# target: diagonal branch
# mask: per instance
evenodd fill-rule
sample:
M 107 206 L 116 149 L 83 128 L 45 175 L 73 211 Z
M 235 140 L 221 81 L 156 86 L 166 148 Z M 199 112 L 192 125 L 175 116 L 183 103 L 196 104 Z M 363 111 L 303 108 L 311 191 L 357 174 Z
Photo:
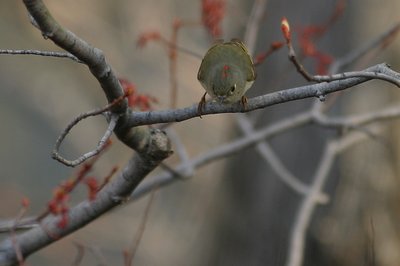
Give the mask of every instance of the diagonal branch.
M 49 38 L 58 46 L 66 50 L 88 66 L 91 72 L 99 82 L 105 93 L 109 102 L 111 102 L 119 97 L 123 96 L 123 90 L 114 72 L 111 67 L 106 61 L 104 54 L 101 50 L 92 46 L 82 39 L 80 38 L 70 31 L 62 27 L 52 16 L 47 8 L 41 0 L 24 0 L 24 3 L 32 18 L 34 23 L 38 26 L 45 38 Z M 127 104 L 125 100 L 113 108 L 113 111 L 121 113 L 127 109 Z
M 400 21 L 394 25 L 380 35 L 356 49 L 355 49 L 344 56 L 336 60 L 330 67 L 330 73 L 337 73 L 341 69 L 343 69 L 349 65 L 352 64 L 361 58 L 373 49 L 377 48 L 377 47 L 386 45 L 387 41 L 392 39 L 392 37 L 396 35 L 400 30 Z
M 59 220 L 65 217 L 53 216 L 47 216 L 41 221 L 41 225 L 17 236 L 13 240 L 9 237 L 0 242 L 0 265 L 13 265 L 18 262 L 14 243 L 18 244 L 19 250 L 23 259 L 38 250 L 83 227 L 103 214 L 121 204 L 147 175 L 172 153 L 170 142 L 165 133 L 160 130 L 146 127 L 132 128 L 126 126 L 126 119 L 131 113 L 127 112 L 127 101 L 123 100 L 114 105 L 112 104 L 125 96 L 120 84 L 111 68 L 107 63 L 103 54 L 99 49 L 93 47 L 69 31 L 61 27 L 53 18 L 41 0 L 24 0 L 25 5 L 29 12 L 35 25 L 41 29 L 43 35 L 78 58 L 87 65 L 102 87 L 112 108 L 110 109 L 113 117 L 119 117 L 116 128 L 117 136 L 126 144 L 136 150 L 137 152 L 118 175 L 100 191 L 96 195 L 96 199 L 84 201 L 72 208 L 65 215 L 68 222 L 60 227 Z M 117 118 L 109 125 L 113 127 Z
M 106 186 L 99 192 L 93 201 L 84 201 L 71 209 L 68 213 L 68 222 L 64 228 L 60 228 L 58 224 L 60 216 L 47 216 L 42 222 L 40 227 L 34 228 L 15 237 L 24 258 L 36 251 L 83 227 L 106 212 L 121 204 L 127 196 L 129 196 L 148 173 L 158 166 L 160 162 L 171 154 L 170 144 L 164 133 L 158 130 L 154 130 L 152 141 L 149 146 L 146 154 L 142 154 L 136 153 L 122 171 Z M 13 245 L 11 240 L 8 238 L 0 243 L 0 265 L 13 265 L 17 259 Z

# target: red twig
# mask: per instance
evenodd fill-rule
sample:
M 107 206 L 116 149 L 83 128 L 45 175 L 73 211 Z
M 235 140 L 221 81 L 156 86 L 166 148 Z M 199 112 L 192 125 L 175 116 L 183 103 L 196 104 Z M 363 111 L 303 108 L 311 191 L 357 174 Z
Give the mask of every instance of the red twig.
M 62 214 L 63 216 L 60 222 L 63 226 L 66 221 L 66 215 L 68 211 L 68 208 L 66 204 L 69 199 L 69 195 L 91 170 L 92 170 L 93 166 L 100 156 L 107 148 L 111 146 L 112 142 L 109 140 L 105 145 L 101 153 L 97 154 L 97 156 L 93 157 L 82 165 L 79 168 L 75 177 L 69 180 L 65 181 L 54 190 L 53 194 L 53 198 L 48 202 L 48 206 L 46 210 L 41 213 L 36 219 L 39 222 L 45 218 L 45 217 L 51 213 L 55 215 Z
M 254 62 L 254 66 L 258 66 L 264 62 L 268 57 L 276 51 L 283 47 L 284 45 L 284 43 L 282 42 L 272 42 L 269 48 L 266 52 L 261 53 L 256 56 Z
M 97 192 L 104 188 L 104 186 L 108 184 L 113 175 L 117 172 L 118 168 L 117 166 L 114 166 L 108 175 L 103 178 L 103 182 L 101 184 L 98 188 Z
M 27 198 L 23 198 L 21 202 L 21 208 L 16 218 L 15 217 L 14 225 L 11 229 L 10 232 L 11 236 L 12 244 L 14 248 L 17 259 L 19 266 L 23 266 L 25 265 L 25 261 L 23 256 L 19 245 L 17 241 L 16 236 L 15 230 L 20 221 L 27 211 L 27 210 L 29 206 L 29 201 Z

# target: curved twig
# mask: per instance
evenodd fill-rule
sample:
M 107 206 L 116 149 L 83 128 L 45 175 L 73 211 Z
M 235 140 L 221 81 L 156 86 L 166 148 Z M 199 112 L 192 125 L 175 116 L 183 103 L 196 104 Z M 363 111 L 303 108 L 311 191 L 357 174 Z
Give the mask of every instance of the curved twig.
M 103 136 L 98 143 L 95 149 L 84 154 L 74 160 L 68 160 L 62 157 L 59 153 L 59 149 L 63 140 L 74 126 L 82 120 L 88 117 L 98 115 L 100 110 L 94 110 L 96 111 L 89 112 L 82 114 L 73 120 L 62 133 L 59 137 L 56 142 L 55 147 L 52 153 L 52 158 L 62 163 L 67 166 L 74 167 L 82 163 L 88 159 L 100 153 L 103 149 L 111 136 L 120 116 L 115 114 L 111 114 L 110 121 L 108 127 Z

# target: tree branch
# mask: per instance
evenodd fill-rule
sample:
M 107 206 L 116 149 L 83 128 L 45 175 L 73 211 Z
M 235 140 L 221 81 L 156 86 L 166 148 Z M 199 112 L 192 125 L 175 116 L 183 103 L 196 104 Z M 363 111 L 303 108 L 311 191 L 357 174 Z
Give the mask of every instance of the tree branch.
M 83 63 L 78 58 L 73 55 L 69 53 L 62 52 L 46 51 L 34 50 L 26 49 L 22 50 L 12 49 L 0 49 L 0 54 L 5 55 L 32 55 L 50 57 L 63 58 L 67 58 L 79 63 Z
M 98 143 L 95 149 L 84 154 L 74 160 L 68 160 L 62 157 L 59 153 L 59 149 L 62 142 L 67 135 L 70 131 L 78 122 L 87 117 L 94 115 L 96 115 L 92 113 L 85 113 L 79 116 L 71 122 L 68 126 L 62 133 L 57 140 L 55 147 L 52 153 L 52 158 L 62 163 L 67 166 L 74 167 L 80 164 L 90 158 L 98 154 L 103 150 L 112 134 L 115 127 L 118 121 L 119 116 L 115 114 L 111 114 L 110 122 L 106 131 L 103 136 Z
M 199 155 L 187 162 L 179 164 L 174 170 L 175 173 L 179 174 L 179 177 L 184 175 L 189 163 L 191 164 L 191 168 L 198 168 L 211 162 L 214 162 L 219 159 L 225 158 L 253 145 L 265 139 L 271 138 L 281 133 L 300 126 L 310 123 L 312 119 L 310 112 L 304 112 L 278 122 L 274 124 L 253 132 L 253 133 L 248 136 L 243 137 L 226 144 L 221 145 L 204 153 Z M 177 175 L 170 171 L 166 172 L 149 179 L 147 179 L 136 189 L 132 195 L 132 199 L 136 199 L 150 192 L 155 187 L 160 187 L 168 185 L 178 180 L 184 180 L 181 178 L 177 178 Z
M 384 44 L 399 32 L 400 28 L 400 22 L 398 22 L 380 35 L 356 49 L 355 49 L 346 55 L 336 60 L 330 67 L 330 73 L 337 73 L 341 69 L 343 69 L 349 65 L 352 64 L 361 58 L 366 54 L 371 51 L 371 50 L 380 46 L 384 46 Z
M 70 31 L 63 28 L 52 16 L 44 4 L 42 0 L 24 0 L 24 3 L 34 21 L 41 31 L 44 37 L 50 39 L 58 46 L 69 52 L 87 65 L 92 73 L 99 82 L 103 89 L 107 97 L 109 103 L 123 95 L 123 90 L 114 72 L 111 67 L 106 61 L 103 52 L 99 49 L 92 46 L 82 39 L 80 38 Z M 125 100 L 113 108 L 113 112 L 123 113 L 127 108 L 127 104 Z
M 68 213 L 68 222 L 65 228 L 60 228 L 58 224 L 60 216 L 47 216 L 42 222 L 40 227 L 34 228 L 15 237 L 24 258 L 36 251 L 83 227 L 106 212 L 119 205 L 128 197 L 148 173 L 158 166 L 160 162 L 166 158 L 171 154 L 170 143 L 165 134 L 159 130 L 152 130 L 152 140 L 147 148 L 147 152 L 142 154 L 137 153 L 129 162 L 121 172 L 106 186 L 99 192 L 93 201 L 85 201 L 72 208 Z M 9 238 L 0 243 L 0 266 L 13 265 L 17 259 L 12 242 Z
M 284 183 L 290 188 L 302 196 L 307 195 L 310 191 L 310 187 L 302 182 L 289 171 L 281 161 L 266 140 L 257 143 L 256 147 L 255 147 L 257 151 L 265 160 L 271 167 L 280 180 Z M 251 135 L 254 131 L 253 127 L 247 117 L 240 116 L 237 120 L 240 127 L 245 134 L 245 136 Z M 329 200 L 329 196 L 325 194 L 321 194 L 319 198 L 320 203 L 325 203 Z
M 308 85 L 279 91 L 249 99 L 245 110 L 240 102 L 229 105 L 220 104 L 216 102 L 207 102 L 202 112 L 202 116 L 212 114 L 229 113 L 248 112 L 274 105 L 301 99 L 313 97 L 321 98 L 328 94 L 338 91 L 344 90 L 373 79 L 372 75 L 367 77 L 352 77 L 347 79 Z M 197 105 L 192 105 L 194 106 L 179 109 L 158 111 L 138 112 L 133 112 L 126 123 L 130 126 L 134 126 L 150 124 L 163 123 L 178 122 L 190 119 L 198 116 Z M 400 80 L 400 74 L 390 69 L 387 64 L 382 63 L 371 67 L 364 70 L 364 72 L 372 72 L 380 73 L 395 79 Z
M 69 52 L 87 65 L 92 73 L 98 79 L 111 106 L 111 117 L 120 117 L 115 131 L 120 139 L 126 144 L 136 150 L 137 152 L 118 175 L 100 191 L 96 194 L 96 198 L 91 201 L 85 201 L 70 209 L 66 215 L 68 222 L 62 228 L 59 224 L 60 219 L 65 217 L 53 216 L 47 216 L 41 221 L 41 225 L 17 236 L 13 239 L 7 238 L 0 243 L 0 265 L 12 265 L 18 262 L 14 243 L 16 242 L 23 259 L 38 250 L 81 228 L 106 212 L 117 206 L 128 197 L 149 172 L 159 165 L 164 159 L 172 154 L 170 142 L 165 133 L 160 130 L 146 127 L 133 128 L 126 126 L 127 116 L 132 115 L 128 110 L 126 99 L 113 104 L 125 96 L 120 84 L 111 68 L 107 63 L 102 52 L 98 49 L 93 47 L 69 31 L 64 29 L 54 20 L 41 0 L 23 0 L 35 24 L 41 29 L 43 36 L 52 40 L 56 44 Z M 109 128 L 114 126 L 115 118 Z
M 321 192 L 329 175 L 329 172 L 334 162 L 336 157 L 339 153 L 353 145 L 365 140 L 367 136 L 359 132 L 354 132 L 340 139 L 331 141 L 327 144 L 323 153 L 317 170 L 313 179 L 311 191 L 303 200 L 299 209 L 290 238 L 290 245 L 288 255 L 287 266 L 301 266 L 303 261 L 305 245 L 305 238 L 314 210 L 318 203 L 318 196 Z M 372 127 L 369 129 L 376 134 L 382 130 L 376 127 Z

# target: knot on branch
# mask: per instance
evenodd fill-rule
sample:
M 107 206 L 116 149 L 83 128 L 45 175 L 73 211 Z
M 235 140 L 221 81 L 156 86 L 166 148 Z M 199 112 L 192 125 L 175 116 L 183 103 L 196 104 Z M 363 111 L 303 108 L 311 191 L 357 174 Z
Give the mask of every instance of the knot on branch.
M 125 143 L 128 146 L 136 151 L 142 156 L 147 157 L 155 161 L 159 161 L 163 160 L 168 157 L 172 154 L 171 145 L 170 141 L 165 132 L 159 129 L 152 129 L 146 126 L 141 127 L 135 127 L 125 130 L 116 130 L 116 133 L 119 139 Z
M 151 129 L 149 130 L 150 136 L 149 141 L 145 155 L 150 156 L 153 160 L 157 161 L 161 161 L 172 155 L 173 152 L 171 148 L 171 143 L 168 137 L 165 132 L 159 129 Z

